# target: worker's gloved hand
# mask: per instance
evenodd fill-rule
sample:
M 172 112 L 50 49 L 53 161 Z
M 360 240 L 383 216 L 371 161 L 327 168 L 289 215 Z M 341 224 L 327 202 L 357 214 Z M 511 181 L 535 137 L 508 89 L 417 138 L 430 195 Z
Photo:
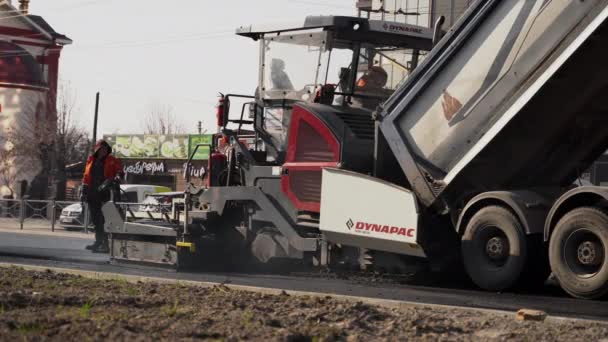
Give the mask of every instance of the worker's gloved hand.
M 88 192 L 88 187 L 87 185 L 83 185 L 81 188 L 80 199 L 81 202 L 85 202 L 87 198 Z
M 97 191 L 100 193 L 102 193 L 108 190 L 111 186 L 113 182 L 113 180 L 108 178 L 98 187 Z

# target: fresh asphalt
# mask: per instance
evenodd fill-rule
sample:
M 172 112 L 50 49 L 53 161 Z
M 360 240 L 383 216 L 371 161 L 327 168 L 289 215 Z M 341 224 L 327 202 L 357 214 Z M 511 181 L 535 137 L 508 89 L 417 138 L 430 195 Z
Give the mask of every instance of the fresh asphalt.
M 587 301 L 570 298 L 553 287 L 547 289 L 548 295 L 539 295 L 508 293 L 496 293 L 466 289 L 461 289 L 421 286 L 408 284 L 365 281 L 361 277 L 353 278 L 346 277 L 342 278 L 304 275 L 286 275 L 251 273 L 187 273 L 159 268 L 119 265 L 111 264 L 107 254 L 95 254 L 85 250 L 85 246 L 91 243 L 91 239 L 60 236 L 7 232 L 3 230 L 0 234 L 0 262 L 51 267 L 68 268 L 89 271 L 115 273 L 138 276 L 220 283 L 290 290 L 396 300 L 426 304 L 434 304 L 510 311 L 514 312 L 522 308 L 542 310 L 551 315 L 602 320 L 608 320 L 608 307 L 604 301 Z

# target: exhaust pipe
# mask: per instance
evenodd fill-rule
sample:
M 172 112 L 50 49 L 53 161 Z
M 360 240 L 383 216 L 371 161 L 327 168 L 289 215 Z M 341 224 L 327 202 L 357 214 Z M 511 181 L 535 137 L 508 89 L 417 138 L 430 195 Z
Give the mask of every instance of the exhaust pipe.
M 433 47 L 436 46 L 443 36 L 442 28 L 444 23 L 445 23 L 445 16 L 440 16 L 436 21 L 434 27 L 434 29 L 432 41 Z

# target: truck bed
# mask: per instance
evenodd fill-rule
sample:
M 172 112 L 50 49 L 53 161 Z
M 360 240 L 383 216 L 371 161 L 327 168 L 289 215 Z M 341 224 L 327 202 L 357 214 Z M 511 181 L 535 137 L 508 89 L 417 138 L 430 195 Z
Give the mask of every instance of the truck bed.
M 381 114 L 381 132 L 423 205 L 430 206 L 441 198 L 453 198 L 474 192 L 544 186 L 564 186 L 569 184 L 608 148 L 608 135 L 603 125 L 608 117 L 608 105 L 605 96 L 608 92 L 608 1 L 530 0 L 507 1 L 487 0 L 474 4 L 404 85 L 387 101 Z

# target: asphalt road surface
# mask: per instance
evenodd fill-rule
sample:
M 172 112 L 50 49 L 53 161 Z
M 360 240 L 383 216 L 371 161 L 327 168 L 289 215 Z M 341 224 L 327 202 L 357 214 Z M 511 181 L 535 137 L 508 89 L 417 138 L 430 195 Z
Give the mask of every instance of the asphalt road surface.
M 602 320 L 608 320 L 608 306 L 605 301 L 587 301 L 570 298 L 555 287 L 548 286 L 543 295 L 519 293 L 494 293 L 470 289 L 423 286 L 386 281 L 367 280 L 362 277 L 341 277 L 305 274 L 289 275 L 250 273 L 185 273 L 159 268 L 110 264 L 109 255 L 92 253 L 83 248 L 92 240 L 67 236 L 33 235 L 22 233 L 0 232 L 0 262 L 42 266 L 68 268 L 92 271 L 196 281 L 224 283 L 299 291 L 303 291 L 406 301 L 427 304 L 435 304 L 514 311 L 524 308 L 543 310 L 551 315 Z

